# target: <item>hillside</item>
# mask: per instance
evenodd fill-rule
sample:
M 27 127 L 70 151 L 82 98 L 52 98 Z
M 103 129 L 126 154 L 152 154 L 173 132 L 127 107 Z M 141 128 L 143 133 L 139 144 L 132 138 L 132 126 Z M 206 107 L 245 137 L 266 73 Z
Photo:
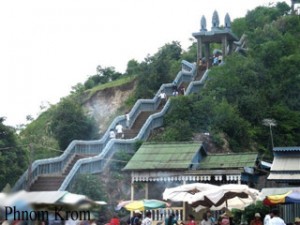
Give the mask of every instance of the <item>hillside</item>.
M 191 96 L 181 96 L 171 101 L 171 109 L 164 119 L 165 125 L 157 131 L 159 139 L 154 136 L 152 140 L 163 141 L 208 140 L 211 151 L 253 151 L 261 153 L 266 158 L 271 160 L 271 151 L 272 145 L 269 128 L 261 123 L 265 118 L 273 118 L 277 125 L 273 127 L 274 145 L 279 146 L 300 145 L 299 128 L 300 119 L 299 106 L 299 72 L 300 49 L 299 51 L 300 24 L 298 16 L 286 15 L 286 9 L 281 7 L 261 7 L 249 12 L 245 18 L 240 18 L 232 23 L 232 29 L 240 34 L 247 33 L 247 50 L 242 54 L 236 54 L 226 57 L 225 65 L 211 68 L 208 81 L 201 91 Z M 99 140 L 100 135 L 115 116 L 122 115 L 130 109 L 135 101 L 140 98 L 152 98 L 162 83 L 167 83 L 172 81 L 180 68 L 181 59 L 189 59 L 193 61 L 196 57 L 196 43 L 192 44 L 188 51 L 183 51 L 178 42 L 173 42 L 164 46 L 153 56 L 148 56 L 141 64 L 131 59 L 125 74 L 121 75 L 110 68 L 100 68 L 97 74 L 92 76 L 83 84 L 77 86 L 71 94 L 56 105 L 52 106 L 38 118 L 28 125 L 18 136 L 25 150 L 32 153 L 31 145 L 36 154 L 28 155 L 29 160 L 47 157 L 61 154 L 73 140 Z M 116 83 L 123 77 L 137 74 L 136 80 L 104 88 L 100 88 L 103 85 Z M 122 177 L 121 166 L 113 174 L 117 177 Z M 210 133 L 209 138 L 202 133 Z M 122 185 L 117 187 L 122 192 Z M 16 177 L 21 174 L 20 169 Z M 108 186 L 107 191 L 112 187 Z
M 98 91 L 86 101 L 83 104 L 83 106 L 88 115 L 92 117 L 95 121 L 100 134 L 106 131 L 108 124 L 113 120 L 116 115 L 121 114 L 125 114 L 127 110 L 124 104 L 128 98 L 132 96 L 135 90 L 136 86 L 136 79 L 129 82 L 118 86 L 110 87 Z

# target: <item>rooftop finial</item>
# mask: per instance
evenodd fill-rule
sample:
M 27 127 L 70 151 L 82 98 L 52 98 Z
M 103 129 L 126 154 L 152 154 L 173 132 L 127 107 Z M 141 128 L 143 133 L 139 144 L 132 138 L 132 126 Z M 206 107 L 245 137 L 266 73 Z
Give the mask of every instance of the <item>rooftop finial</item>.
M 204 15 L 203 15 L 201 19 L 201 27 L 200 31 L 207 31 L 206 24 L 206 19 Z
M 215 10 L 212 17 L 212 30 L 218 28 L 219 28 L 219 19 L 218 12 Z
M 230 17 L 228 13 L 226 13 L 225 18 L 225 29 L 231 29 L 231 21 Z

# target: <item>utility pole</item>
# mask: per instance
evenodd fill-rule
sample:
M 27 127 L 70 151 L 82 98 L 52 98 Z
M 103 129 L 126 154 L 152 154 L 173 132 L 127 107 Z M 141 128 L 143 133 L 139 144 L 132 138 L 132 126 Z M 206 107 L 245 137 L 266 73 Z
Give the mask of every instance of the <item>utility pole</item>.
M 276 126 L 277 125 L 276 120 L 272 119 L 263 119 L 263 125 L 268 126 L 269 126 L 270 132 L 271 144 L 272 150 L 273 152 L 274 144 L 272 130 L 272 126 Z

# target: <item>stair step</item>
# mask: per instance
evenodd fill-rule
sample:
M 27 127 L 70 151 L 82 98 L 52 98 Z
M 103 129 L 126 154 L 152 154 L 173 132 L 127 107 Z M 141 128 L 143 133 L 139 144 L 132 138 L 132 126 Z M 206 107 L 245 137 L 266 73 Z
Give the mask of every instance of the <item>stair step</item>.
M 157 112 L 158 111 L 143 111 L 145 112 L 141 112 L 135 121 L 131 128 L 132 129 L 125 129 L 124 132 L 124 139 L 130 139 L 136 137 L 142 127 L 147 119 L 148 119 L 150 115 Z
M 78 160 L 84 158 L 94 156 L 92 155 L 82 155 L 76 154 L 72 160 L 70 161 L 66 167 L 65 171 L 60 175 L 61 174 L 56 175 L 44 176 L 39 176 L 31 186 L 30 189 L 30 191 L 53 191 L 58 190 L 67 175 L 73 167 Z

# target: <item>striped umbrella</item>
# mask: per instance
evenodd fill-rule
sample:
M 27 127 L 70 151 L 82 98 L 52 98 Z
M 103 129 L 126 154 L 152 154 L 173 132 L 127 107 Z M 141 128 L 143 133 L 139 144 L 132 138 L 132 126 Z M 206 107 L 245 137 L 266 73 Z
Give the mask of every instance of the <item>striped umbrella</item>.
M 123 207 L 124 208 L 130 211 L 139 210 L 141 211 L 153 209 L 164 208 L 170 207 L 169 203 L 168 203 L 164 201 L 153 199 L 146 199 L 142 200 L 126 201 L 124 201 L 119 203 L 116 209 L 119 208 L 119 209 Z
M 296 190 L 289 191 L 285 193 L 281 194 L 272 195 L 266 196 L 263 202 L 266 205 L 272 205 L 283 204 L 300 203 L 300 189 L 294 189 Z

